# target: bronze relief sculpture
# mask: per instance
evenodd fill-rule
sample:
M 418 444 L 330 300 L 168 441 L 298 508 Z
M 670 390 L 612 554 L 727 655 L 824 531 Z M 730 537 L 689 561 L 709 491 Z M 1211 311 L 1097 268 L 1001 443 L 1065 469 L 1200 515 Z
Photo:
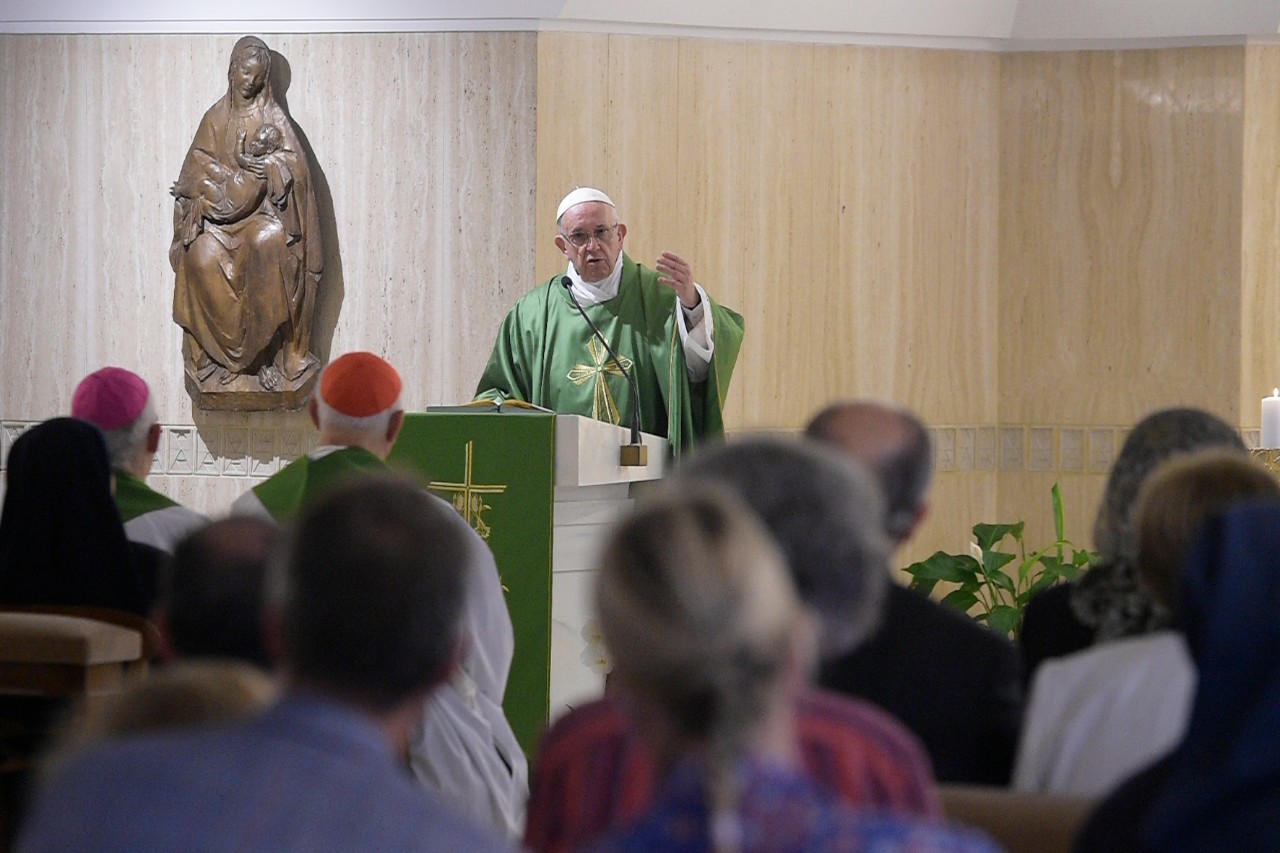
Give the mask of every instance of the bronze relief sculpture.
M 309 164 L 294 125 L 272 93 L 269 50 L 262 40 L 248 35 L 236 42 L 229 64 L 227 93 L 204 114 L 171 192 L 175 199 L 173 237 L 168 258 L 176 275 L 173 318 L 182 327 L 186 386 L 199 408 L 249 410 L 292 409 L 303 405 L 321 365 L 311 348 L 312 326 L 324 263 L 320 226 Z

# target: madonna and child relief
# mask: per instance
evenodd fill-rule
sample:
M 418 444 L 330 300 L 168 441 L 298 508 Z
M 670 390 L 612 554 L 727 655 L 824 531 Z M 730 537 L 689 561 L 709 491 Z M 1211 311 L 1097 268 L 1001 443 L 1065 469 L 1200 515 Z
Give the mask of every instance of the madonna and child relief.
M 171 192 L 175 199 L 173 236 L 168 258 L 176 275 L 173 319 L 182 329 L 186 387 L 199 408 L 246 410 L 295 409 L 304 404 L 321 366 L 312 349 L 312 326 L 324 262 L 318 214 L 308 160 L 293 124 L 272 92 L 270 51 L 262 40 L 248 35 L 236 42 L 229 61 L 227 93 L 204 114 Z

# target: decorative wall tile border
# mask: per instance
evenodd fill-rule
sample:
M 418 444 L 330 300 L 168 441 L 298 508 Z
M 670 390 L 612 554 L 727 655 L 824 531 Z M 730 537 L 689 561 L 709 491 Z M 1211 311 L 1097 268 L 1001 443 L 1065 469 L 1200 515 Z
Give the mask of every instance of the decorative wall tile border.
M 1104 473 L 1110 470 L 1115 454 L 1115 440 L 1116 430 L 1109 428 L 1090 428 L 1088 432 L 1089 436 L 1089 459 L 1088 470 L 1092 473 Z
M 1023 470 L 1025 463 L 1025 428 L 1019 427 L 999 427 L 999 468 L 1003 471 Z
M 956 469 L 962 471 L 971 471 L 975 469 L 977 457 L 977 430 L 972 427 L 962 427 L 956 429 Z
M 1054 471 L 1097 474 L 1107 473 L 1131 428 L 1106 426 L 1011 426 L 948 425 L 929 428 L 937 472 L 979 472 Z M 190 424 L 165 424 L 151 473 L 158 476 L 224 477 L 260 481 L 316 446 L 316 431 L 295 428 L 279 429 L 260 426 L 197 426 Z M 5 470 L 12 441 L 39 421 L 0 420 L 0 471 Z M 1241 429 L 1242 440 L 1250 450 L 1259 446 L 1259 429 Z
M 1077 472 L 1084 470 L 1084 430 L 1076 428 L 1060 428 L 1059 433 L 1059 470 Z
M 1027 469 L 1033 471 L 1054 471 L 1055 456 L 1054 449 L 1055 430 L 1051 427 L 1030 427 L 1028 437 L 1029 451 L 1027 459 Z
M 957 431 L 952 428 L 939 428 L 934 430 L 933 441 L 935 452 L 935 465 L 938 470 L 955 470 L 959 468 L 957 460 Z

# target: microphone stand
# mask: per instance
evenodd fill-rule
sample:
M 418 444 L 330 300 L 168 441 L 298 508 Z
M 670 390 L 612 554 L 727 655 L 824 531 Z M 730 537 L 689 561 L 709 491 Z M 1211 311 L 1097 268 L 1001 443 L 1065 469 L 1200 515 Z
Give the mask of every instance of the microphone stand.
M 625 367 L 622 361 L 599 330 L 588 316 L 572 291 L 572 280 L 567 276 L 563 276 L 560 282 L 574 306 L 592 330 L 597 340 L 601 342 L 630 386 L 634 401 L 630 429 L 630 442 L 620 447 L 620 467 L 642 467 L 647 465 L 647 448 L 642 442 L 640 436 L 640 398 L 635 378 Z

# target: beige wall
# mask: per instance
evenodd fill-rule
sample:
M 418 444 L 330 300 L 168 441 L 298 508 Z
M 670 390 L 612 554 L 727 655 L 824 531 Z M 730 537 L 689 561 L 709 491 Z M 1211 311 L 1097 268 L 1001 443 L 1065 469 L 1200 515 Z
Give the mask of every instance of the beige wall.
M 936 431 L 939 471 L 934 514 L 906 558 L 962 547 L 972 522 L 1027 518 L 1034 539 L 1048 533 L 1048 486 L 1064 482 L 1070 535 L 1085 542 L 1105 473 L 1127 427 L 1152 408 L 1178 403 L 1203 406 L 1250 430 L 1258 426 L 1257 398 L 1280 378 L 1276 288 L 1280 47 L 1015 54 L 546 33 L 277 36 L 267 42 L 290 63 L 289 105 L 323 172 L 333 209 L 322 323 L 330 352 L 373 348 L 403 368 L 410 407 L 469 397 L 504 309 L 535 280 L 558 270 L 550 211 L 573 184 L 602 184 L 621 203 L 630 254 L 648 264 L 664 248 L 685 253 L 708 291 L 746 316 L 748 336 L 729 401 L 730 430 L 794 430 L 833 396 L 888 397 L 915 408 Z M 231 36 L 0 37 L 0 418 L 6 434 L 66 408 L 76 380 L 102 363 L 118 363 L 148 375 L 169 428 L 157 486 L 212 512 L 298 451 L 311 435 L 298 415 L 211 415 L 194 411 L 181 385 L 179 334 L 169 318 L 173 277 L 166 260 L 172 206 L 167 192 L 202 112 L 222 94 Z
M 796 429 L 831 398 L 850 395 L 884 397 L 912 405 L 931 425 L 959 424 L 972 449 L 980 425 L 995 424 L 997 400 L 994 330 L 998 244 L 999 57 L 993 54 L 544 33 L 539 46 L 538 211 L 549 211 L 574 184 L 598 184 L 609 189 L 630 229 L 626 249 L 648 265 L 665 249 L 683 253 L 693 262 L 696 276 L 712 295 L 743 313 L 748 334 L 730 396 L 728 422 L 733 431 Z M 976 466 L 970 451 L 967 476 L 940 478 L 935 511 L 920 551 L 945 530 L 962 532 L 995 503 L 995 465 Z M 553 246 L 554 225 L 545 214 L 537 223 L 538 275 L 549 276 L 564 263 Z
M 1051 533 L 1047 491 L 1055 480 L 1062 482 L 1071 538 L 1087 539 L 1107 470 L 1127 428 L 1151 410 L 1176 405 L 1200 406 L 1235 424 L 1258 425 L 1258 393 L 1247 407 L 1241 402 L 1241 221 L 1245 48 L 1010 54 L 1002 59 L 999 317 L 999 419 L 1002 427 L 1027 427 L 1048 451 L 1025 465 L 1000 476 L 998 511 L 1003 519 L 1027 512 L 1030 529 L 1040 538 Z

